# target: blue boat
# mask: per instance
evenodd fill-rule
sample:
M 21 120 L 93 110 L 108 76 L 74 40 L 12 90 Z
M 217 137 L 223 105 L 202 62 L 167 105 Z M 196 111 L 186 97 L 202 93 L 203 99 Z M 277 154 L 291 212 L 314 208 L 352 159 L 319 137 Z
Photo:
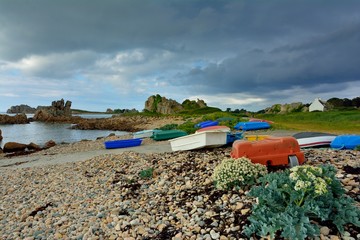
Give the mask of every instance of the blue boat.
M 206 120 L 208 121 L 201 122 L 195 125 L 195 127 L 202 128 L 213 126 L 217 126 L 219 123 L 220 122 L 216 121 Z
M 265 122 L 238 122 L 234 127 L 234 129 L 246 131 L 252 130 L 267 129 L 271 127 L 269 123 Z
M 360 135 L 339 135 L 330 143 L 331 148 L 342 149 L 355 149 L 356 147 L 360 147 Z
M 229 145 L 233 143 L 234 141 L 238 140 L 243 139 L 243 132 L 240 132 L 236 133 L 227 133 L 227 137 L 226 144 Z
M 108 141 L 104 142 L 105 148 L 107 149 L 124 148 L 131 147 L 140 146 L 142 142 L 142 139 L 138 138 L 134 139 L 132 139 L 118 140 Z

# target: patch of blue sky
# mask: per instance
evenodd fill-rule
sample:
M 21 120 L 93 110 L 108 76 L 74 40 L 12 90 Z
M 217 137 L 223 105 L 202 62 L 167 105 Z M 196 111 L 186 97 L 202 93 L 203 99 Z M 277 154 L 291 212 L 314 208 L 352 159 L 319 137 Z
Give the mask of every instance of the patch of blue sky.
M 197 61 L 192 62 L 191 67 L 194 68 L 198 68 L 202 69 L 208 66 L 209 63 L 208 62 L 201 59 L 199 60 L 195 60 Z
M 3 75 L 14 77 L 18 77 L 22 76 L 22 74 L 20 70 L 16 69 L 7 69 L 9 70 L 5 70 L 3 73 Z

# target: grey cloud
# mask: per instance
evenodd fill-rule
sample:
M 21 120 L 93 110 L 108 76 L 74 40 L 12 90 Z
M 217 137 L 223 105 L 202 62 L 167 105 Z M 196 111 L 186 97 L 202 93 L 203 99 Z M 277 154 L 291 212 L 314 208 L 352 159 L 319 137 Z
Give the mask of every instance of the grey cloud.
M 36 67 L 24 67 L 19 69 L 29 76 L 52 80 L 71 78 L 77 74 L 84 74 L 94 82 L 108 81 L 109 85 L 116 89 L 113 84 L 132 86 L 137 82 L 142 82 L 144 88 L 155 79 L 165 85 L 174 86 L 180 92 L 194 96 L 198 94 L 216 94 L 246 93 L 250 95 L 278 91 L 285 95 L 287 89 L 305 89 L 310 92 L 318 93 L 328 91 L 341 82 L 351 82 L 358 83 L 360 76 L 358 65 L 360 61 L 360 20 L 359 15 L 360 1 L 352 0 L 341 2 L 334 0 L 307 0 L 295 1 L 277 0 L 273 1 L 247 0 L 204 1 L 182 0 L 169 1 L 165 0 L 105 0 L 51 0 L 1 0 L 0 5 L 0 71 L 10 65 L 20 64 L 25 58 L 41 61 Z M 120 83 L 108 79 L 119 79 Z M 159 88 L 159 92 L 168 90 Z M 268 99 L 275 99 L 270 94 Z

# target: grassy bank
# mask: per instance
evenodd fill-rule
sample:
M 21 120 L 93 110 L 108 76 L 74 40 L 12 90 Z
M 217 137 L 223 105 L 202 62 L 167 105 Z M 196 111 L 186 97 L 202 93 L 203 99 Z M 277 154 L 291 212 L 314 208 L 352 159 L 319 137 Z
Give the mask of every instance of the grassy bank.
M 277 129 L 301 131 L 312 131 L 325 132 L 339 134 L 360 134 L 360 110 L 348 110 L 336 110 L 325 112 L 297 112 L 285 114 L 257 114 L 252 116 L 254 117 L 273 121 L 272 129 Z M 201 122 L 199 121 L 214 120 L 219 120 L 221 125 L 225 125 L 233 128 L 238 122 L 247 121 L 250 114 L 226 112 L 220 110 L 220 109 L 207 107 L 203 109 L 195 109 L 191 111 L 188 110 L 174 115 L 172 116 L 181 117 L 187 122 L 179 126 L 165 126 L 165 129 L 170 128 L 176 128 L 192 133 L 195 131 L 194 124 Z M 123 115 L 126 116 L 137 115 L 146 116 L 155 116 L 160 117 L 165 115 L 149 112 L 145 112 L 141 113 L 129 113 Z
M 265 114 L 257 115 L 256 117 L 274 121 L 273 128 L 278 129 L 284 129 L 304 131 L 317 131 L 333 133 L 340 134 L 360 134 L 360 110 L 349 110 L 347 111 L 340 111 L 318 112 L 304 112 L 284 114 Z
M 325 132 L 339 134 L 360 134 L 360 110 L 334 110 L 336 111 L 322 112 L 299 112 L 284 114 L 259 114 L 254 116 L 254 117 L 273 121 L 272 129 L 295 130 L 298 131 L 310 131 Z M 193 117 L 196 116 L 201 117 L 202 121 L 209 120 L 214 120 L 228 118 L 232 118 L 232 121 L 226 121 L 219 123 L 222 125 L 226 125 L 233 128 L 237 122 L 243 121 L 247 121 L 245 114 L 237 114 L 220 111 L 201 115 L 194 113 Z

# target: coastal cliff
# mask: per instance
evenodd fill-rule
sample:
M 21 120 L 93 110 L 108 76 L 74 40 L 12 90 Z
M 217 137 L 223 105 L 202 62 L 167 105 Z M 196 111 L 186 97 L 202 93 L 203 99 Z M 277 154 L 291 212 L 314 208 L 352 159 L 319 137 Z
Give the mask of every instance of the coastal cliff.
M 21 113 L 23 114 L 17 114 L 14 116 L 12 116 L 0 114 L 0 124 L 24 124 L 29 123 L 29 119 L 27 117 L 25 113 Z
M 13 106 L 12 106 L 8 109 L 6 113 L 13 114 L 20 113 L 31 114 L 35 113 L 37 109 L 24 104 L 19 105 Z
M 197 101 L 191 101 L 187 99 L 181 104 L 174 100 L 170 99 L 168 99 L 157 94 L 157 95 L 150 96 L 145 103 L 145 110 L 151 112 L 163 114 L 172 114 L 180 112 L 187 109 L 194 109 L 207 107 L 206 103 L 202 100 L 198 99 Z
M 72 123 L 77 122 L 82 118 L 78 117 L 72 117 L 71 108 L 72 101 L 66 101 L 65 103 L 64 99 L 60 99 L 62 100 L 54 101 L 53 101 L 51 105 L 52 106 L 42 107 L 35 112 L 34 119 L 35 121 L 50 122 L 70 122 Z

